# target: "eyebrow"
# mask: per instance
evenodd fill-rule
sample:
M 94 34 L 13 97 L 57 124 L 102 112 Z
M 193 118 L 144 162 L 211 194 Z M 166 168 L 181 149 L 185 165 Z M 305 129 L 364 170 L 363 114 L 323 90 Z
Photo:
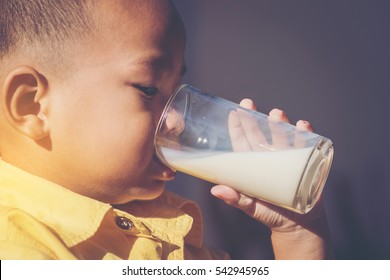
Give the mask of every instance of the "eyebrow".
M 140 57 L 131 62 L 129 65 L 134 65 L 132 64 L 140 65 L 138 64 L 144 65 L 153 69 L 157 68 L 158 69 L 168 69 L 172 67 L 171 64 L 165 55 L 152 55 L 150 56 L 146 56 Z M 187 71 L 187 68 L 185 63 L 184 63 L 179 73 L 180 77 L 183 77 Z
M 157 54 L 158 55 L 154 55 L 142 56 L 137 58 L 128 65 L 144 65 L 151 68 L 155 69 L 155 68 L 159 69 L 166 68 L 168 69 L 172 67 L 171 66 L 168 60 L 165 55 L 161 55 Z

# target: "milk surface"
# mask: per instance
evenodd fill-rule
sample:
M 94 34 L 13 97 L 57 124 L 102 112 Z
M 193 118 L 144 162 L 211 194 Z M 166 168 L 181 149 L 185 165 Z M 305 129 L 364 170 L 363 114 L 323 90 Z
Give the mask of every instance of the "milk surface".
M 163 148 L 162 152 L 169 165 L 179 171 L 217 184 L 221 184 L 229 186 L 243 193 L 280 205 L 292 207 L 304 169 L 313 150 L 312 146 L 308 148 L 274 151 L 226 152 L 187 152 Z

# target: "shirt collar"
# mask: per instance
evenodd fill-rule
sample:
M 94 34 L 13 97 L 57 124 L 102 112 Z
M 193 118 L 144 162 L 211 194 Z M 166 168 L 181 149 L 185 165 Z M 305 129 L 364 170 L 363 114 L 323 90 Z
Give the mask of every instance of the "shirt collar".
M 123 205 L 118 206 L 117 208 L 138 218 L 151 232 L 151 234 L 161 239 L 165 240 L 168 238 L 166 233 L 180 237 L 184 237 L 184 241 L 189 244 L 199 248 L 203 246 L 203 233 L 201 212 L 197 204 L 191 201 L 166 190 L 159 198 L 149 201 L 136 201 Z

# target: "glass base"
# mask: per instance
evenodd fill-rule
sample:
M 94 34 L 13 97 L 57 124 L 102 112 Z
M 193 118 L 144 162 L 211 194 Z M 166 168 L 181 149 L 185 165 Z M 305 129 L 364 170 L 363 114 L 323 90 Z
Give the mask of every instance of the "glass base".
M 297 194 L 292 211 L 304 214 L 309 212 L 314 206 L 320 197 L 330 170 L 333 158 L 334 151 L 332 142 L 328 139 L 325 138 L 320 140 L 314 148 L 312 153 L 309 159 L 304 173 L 297 191 Z

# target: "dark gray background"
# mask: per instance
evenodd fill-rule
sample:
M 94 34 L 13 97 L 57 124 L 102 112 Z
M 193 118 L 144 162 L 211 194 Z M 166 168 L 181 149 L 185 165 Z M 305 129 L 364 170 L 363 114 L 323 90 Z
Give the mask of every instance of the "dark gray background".
M 267 113 L 275 107 L 285 110 L 293 123 L 300 119 L 310 120 L 317 132 L 332 139 L 335 147 L 334 163 L 325 189 L 325 201 L 336 259 L 390 259 L 390 246 L 389 129 L 387 110 L 390 99 L 390 1 L 334 0 L 281 1 L 243 0 L 176 0 L 175 2 L 187 28 L 188 44 L 186 55 L 188 70 L 185 80 L 197 87 L 238 103 L 244 97 L 252 98 L 260 111 Z M 167 187 L 195 200 L 201 205 L 205 223 L 204 233 L 206 244 L 228 251 L 233 259 L 268 259 L 273 257 L 267 229 L 240 212 L 211 197 L 209 191 L 211 184 L 179 173 L 177 179 Z

